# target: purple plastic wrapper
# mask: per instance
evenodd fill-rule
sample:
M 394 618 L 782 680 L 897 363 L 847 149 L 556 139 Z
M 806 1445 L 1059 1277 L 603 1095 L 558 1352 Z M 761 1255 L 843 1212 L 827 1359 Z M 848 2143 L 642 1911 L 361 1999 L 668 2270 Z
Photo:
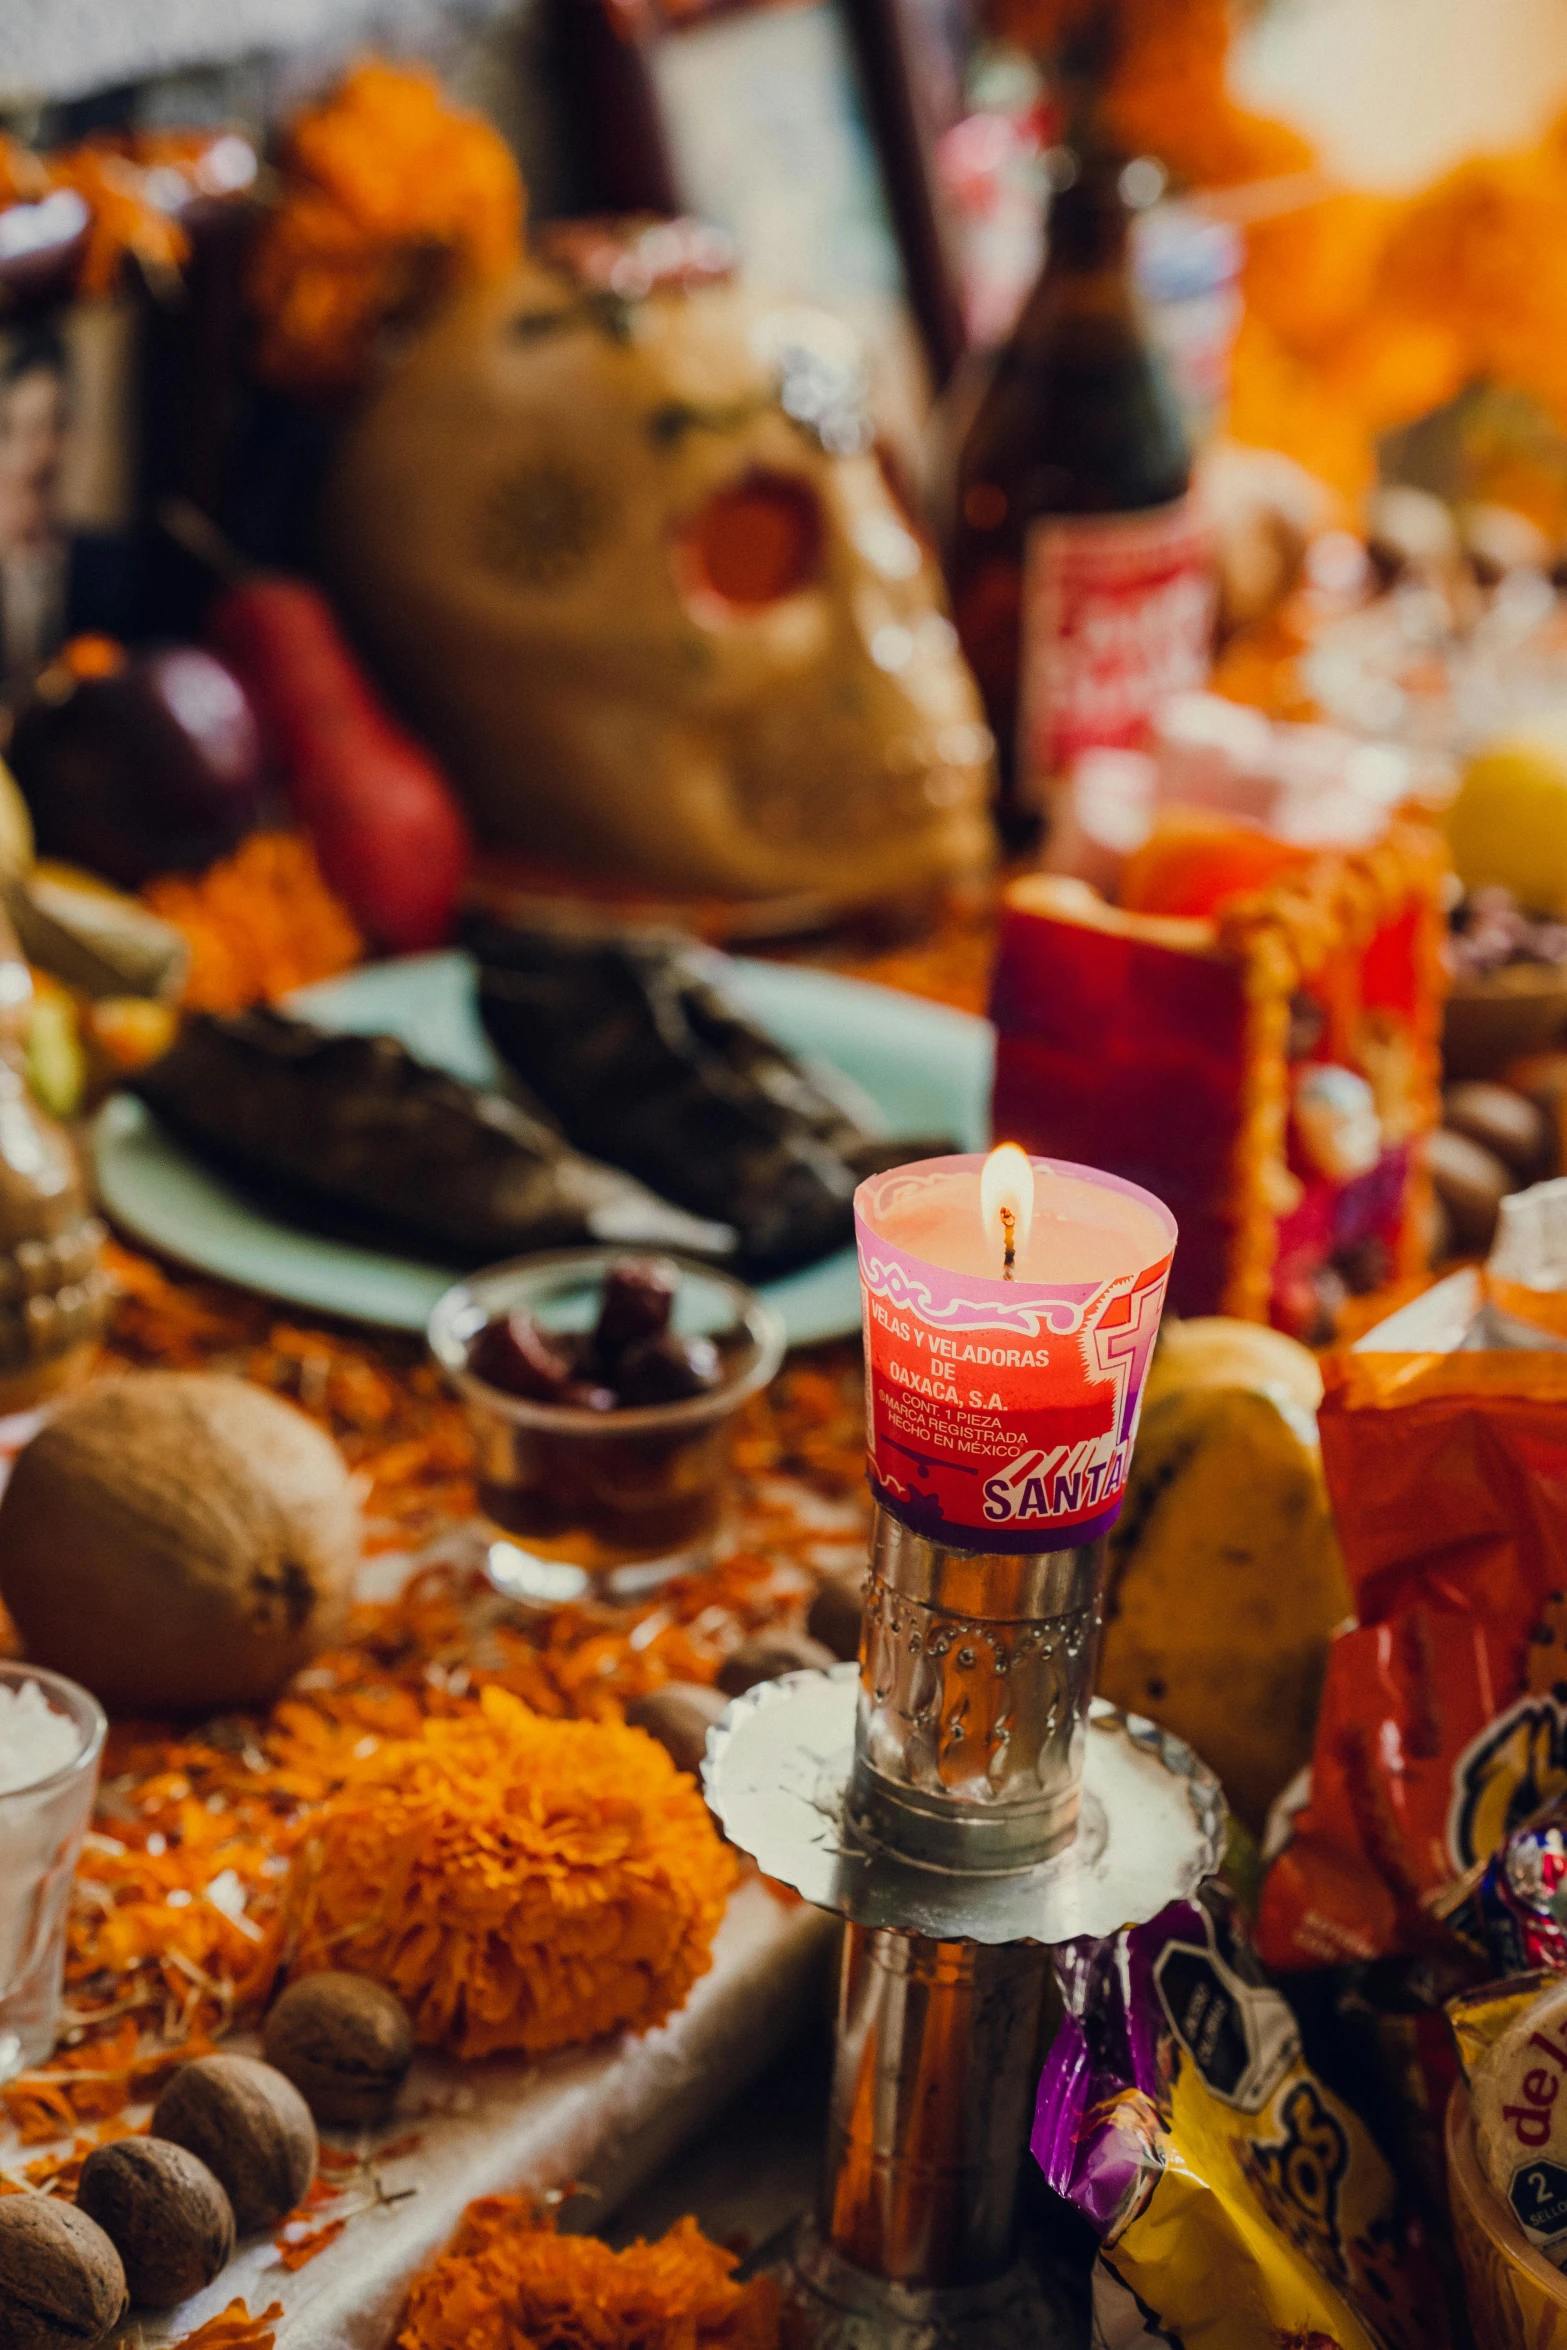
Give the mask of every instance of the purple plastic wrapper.
M 1065 2014 L 1041 2078 L 1032 2150 L 1053 2190 L 1072 2202 L 1102 2237 L 1114 2231 L 1151 2187 L 1163 2158 L 1155 2142 L 1161 2108 L 1167 2108 L 1178 2044 L 1186 2048 L 1207 2082 L 1224 2101 L 1252 2110 L 1299 2053 L 1299 2036 L 1286 2003 L 1270 1986 L 1238 1924 L 1232 1900 L 1219 1887 L 1208 1886 L 1199 1901 L 1171 1904 L 1152 1921 L 1105 1941 L 1079 1940 L 1056 1949 L 1054 1958 Z M 1125 2097 L 1129 2090 L 1146 2102 L 1146 2114 Z
M 1230 1894 L 1210 1883 L 1197 1896 L 1103 1942 L 1077 1941 L 1054 1953 L 1065 2013 L 1042 2075 L 1032 2145 L 1048 2183 L 1090 2223 L 1101 2243 L 1093 2281 L 1095 2343 L 1114 2350 L 1150 2343 L 1202 2343 L 1204 2350 L 1256 2350 L 1322 2344 L 1336 2350 L 1440 2350 L 1449 2340 L 1448 2299 L 1391 2170 L 1358 2117 L 1305 2062 L 1292 2010 L 1266 1980 Z
M 1438 1909 L 1454 1933 L 1488 1960 L 1498 1977 L 1540 1970 L 1559 1974 L 1567 1971 L 1567 1803 L 1558 1802 L 1526 1825 L 1511 1832 L 1481 1869 L 1470 1873 Z

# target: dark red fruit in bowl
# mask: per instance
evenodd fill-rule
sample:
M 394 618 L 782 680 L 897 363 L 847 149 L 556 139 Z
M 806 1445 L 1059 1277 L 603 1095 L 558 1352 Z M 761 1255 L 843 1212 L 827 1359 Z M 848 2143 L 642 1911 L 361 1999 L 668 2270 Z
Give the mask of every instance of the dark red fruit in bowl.
M 160 871 L 198 871 L 232 848 L 259 821 L 263 799 L 263 762 L 259 734 L 245 690 L 228 666 L 200 647 L 176 646 L 130 657 L 108 674 L 61 679 L 57 690 L 41 692 L 20 714 L 12 737 L 9 762 L 30 807 L 40 853 L 82 865 L 123 887 L 134 888 Z
M 617 1409 L 621 1400 L 614 1389 L 588 1379 L 578 1379 L 571 1382 L 565 1389 L 560 1399 L 567 1407 L 597 1413 L 610 1413 Z
M 575 1367 L 568 1353 L 553 1342 L 526 1313 L 517 1312 L 490 1322 L 478 1333 L 468 1351 L 467 1366 L 477 1378 L 505 1393 L 535 1402 L 557 1404 L 567 1401 L 567 1390 L 574 1382 Z
M 722 1365 L 714 1342 L 704 1337 L 681 1337 L 669 1331 L 628 1352 L 620 1366 L 619 1387 L 622 1404 L 632 1408 L 683 1401 L 716 1388 L 722 1381 Z
M 627 1258 L 616 1263 L 607 1274 L 593 1339 L 594 1355 L 602 1371 L 611 1376 L 629 1350 L 661 1335 L 668 1329 L 680 1280 L 679 1268 L 667 1258 Z

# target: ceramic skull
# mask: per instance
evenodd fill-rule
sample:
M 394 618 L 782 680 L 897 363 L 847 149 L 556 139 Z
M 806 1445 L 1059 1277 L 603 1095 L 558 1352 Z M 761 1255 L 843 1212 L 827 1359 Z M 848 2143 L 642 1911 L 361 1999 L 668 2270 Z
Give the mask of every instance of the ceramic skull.
M 561 260 L 530 259 L 514 278 L 459 297 L 405 350 L 347 433 L 327 488 L 325 544 L 336 582 L 387 674 L 465 791 L 485 835 L 557 867 L 685 895 L 846 903 L 912 892 L 987 862 L 990 737 L 943 605 L 939 571 L 891 492 L 860 407 L 853 345 L 832 319 L 765 305 L 698 263 L 701 241 L 668 226 Z M 658 238 L 686 259 L 661 277 Z

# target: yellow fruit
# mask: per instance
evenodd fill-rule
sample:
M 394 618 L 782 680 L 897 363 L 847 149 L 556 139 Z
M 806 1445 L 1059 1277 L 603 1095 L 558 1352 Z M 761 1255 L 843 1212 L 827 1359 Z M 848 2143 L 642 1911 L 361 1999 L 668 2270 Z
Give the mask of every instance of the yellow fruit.
M 74 999 L 54 983 L 44 984 L 38 974 L 27 1034 L 27 1077 L 34 1096 L 52 1116 L 67 1120 L 80 1110 L 88 1074 Z
M 1270 1803 L 1310 1756 L 1329 1637 L 1351 1607 L 1310 1415 L 1274 1383 L 1177 1385 L 1178 1369 L 1167 1363 L 1144 1409 L 1121 1519 L 1111 1535 L 1105 1635 L 1097 1687 L 1114 1702 L 1158 1721 L 1181 1737 L 1217 1772 L 1235 1814 L 1250 1830 L 1261 1831 Z
M 1316 1357 L 1298 1341 L 1266 1325 L 1221 1315 L 1165 1322 L 1145 1390 L 1146 1405 L 1165 1394 L 1199 1388 L 1234 1387 L 1283 1396 L 1305 1413 L 1315 1414 L 1323 1394 L 1322 1374 Z
M 32 867 L 34 859 L 34 837 L 30 813 L 26 802 L 8 767 L 0 760 L 0 877 L 9 880 L 25 876 Z
M 1499 884 L 1511 890 L 1527 909 L 1567 916 L 1567 715 L 1537 719 L 1492 741 L 1471 759 L 1445 823 L 1456 870 L 1467 889 Z

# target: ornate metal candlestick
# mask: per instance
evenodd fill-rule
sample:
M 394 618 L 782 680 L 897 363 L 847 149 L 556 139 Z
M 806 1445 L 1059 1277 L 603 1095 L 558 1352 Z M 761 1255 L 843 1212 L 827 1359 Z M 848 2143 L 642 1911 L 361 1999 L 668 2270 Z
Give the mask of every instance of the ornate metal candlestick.
M 818 2210 L 770 2262 L 787 2280 L 792 2350 L 1062 2350 L 1071 2337 L 1017 2248 L 1017 2196 L 1037 2083 L 1052 1943 L 1112 1933 L 1191 1893 L 1220 1860 L 1224 1810 L 1217 1783 L 1179 1742 L 1091 1697 L 1103 1597 L 1104 1533 L 1118 1507 L 1175 1228 L 1157 1201 L 1089 1171 L 1033 1163 L 1056 1190 L 1057 1258 L 1077 1258 L 1074 1278 L 1013 1280 L 1032 1205 L 1027 1172 L 1000 1282 L 963 1267 L 976 1161 L 936 1161 L 872 1181 L 857 1200 L 867 1312 L 870 1459 L 876 1507 L 859 1663 L 762 1684 L 734 1702 L 710 1734 L 703 1781 L 725 1832 L 766 1871 L 847 1920 L 825 2180 Z M 1134 1237 L 1117 1263 L 1104 1248 L 1109 1230 Z
M 817 2217 L 799 2226 L 783 2258 L 798 2343 L 814 2350 L 1047 2349 L 1065 2337 L 1032 2272 L 1017 2262 L 1016 2203 L 1042 2049 L 1049 1944 L 1143 1920 L 1193 1889 L 1220 1859 L 1224 1810 L 1216 1781 L 1176 1740 L 1091 1698 L 1104 1544 L 1026 1555 L 956 1551 L 877 1510 L 860 1663 L 763 1684 L 735 1702 L 710 1736 L 705 1778 L 709 1801 L 732 1839 L 769 1873 L 847 1919 L 825 2181 Z

